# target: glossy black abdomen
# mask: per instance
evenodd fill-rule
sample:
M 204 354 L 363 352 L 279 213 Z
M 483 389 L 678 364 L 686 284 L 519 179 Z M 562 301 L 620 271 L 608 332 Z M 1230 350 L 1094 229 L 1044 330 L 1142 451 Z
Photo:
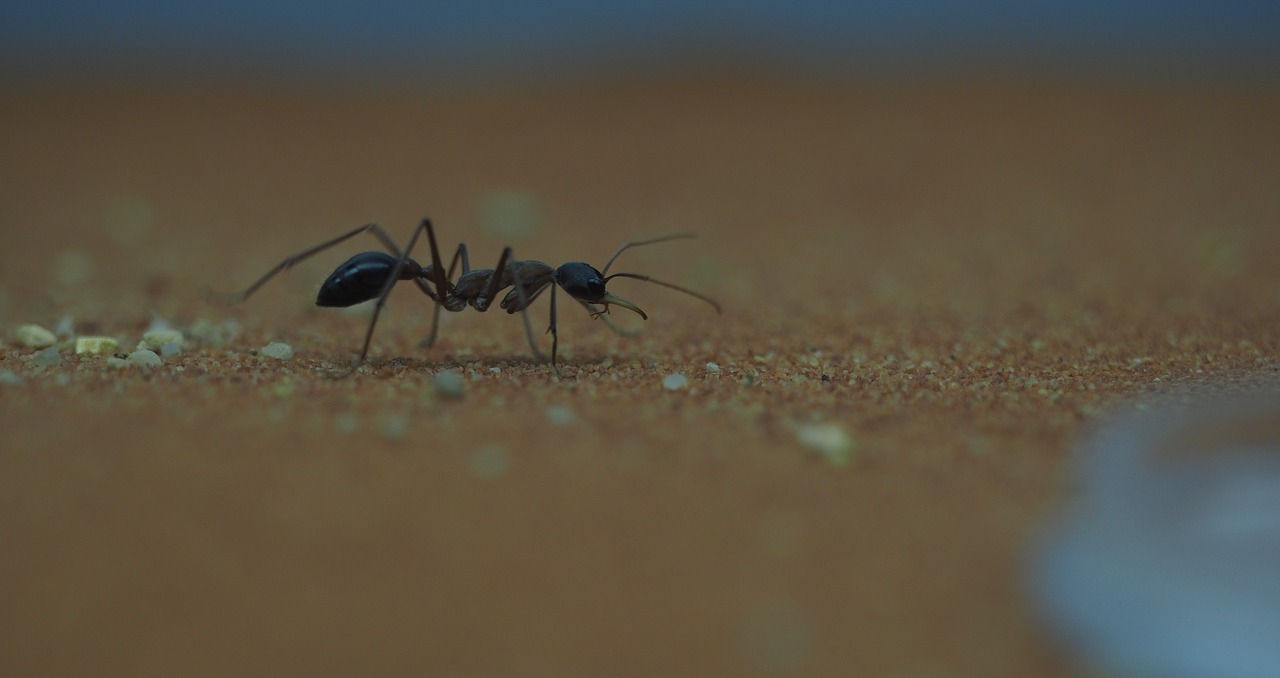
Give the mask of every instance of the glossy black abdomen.
M 320 287 L 316 302 L 317 307 L 349 307 L 378 297 L 397 261 L 395 256 L 381 252 L 364 252 L 354 256 L 335 269 Z

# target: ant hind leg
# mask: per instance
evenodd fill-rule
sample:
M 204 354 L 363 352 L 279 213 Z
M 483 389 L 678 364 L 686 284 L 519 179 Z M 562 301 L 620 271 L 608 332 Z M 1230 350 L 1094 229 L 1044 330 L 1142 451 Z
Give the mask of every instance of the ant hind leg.
M 350 375 L 364 363 L 368 353 L 376 324 L 392 289 L 399 280 L 400 273 L 409 257 L 419 236 L 424 230 L 428 232 L 432 247 L 433 263 L 438 265 L 440 261 L 438 251 L 435 247 L 434 233 L 429 219 L 424 219 L 413 233 L 405 249 L 400 253 L 396 263 L 389 274 L 377 299 L 365 336 L 361 351 L 356 361 L 346 370 L 333 376 L 340 378 Z M 437 288 L 441 294 L 447 293 L 446 284 L 437 277 Z
M 243 291 L 234 293 L 216 292 L 206 287 L 202 292 L 206 302 L 216 305 L 225 306 L 243 302 L 278 274 L 311 257 L 348 240 L 362 233 L 368 232 L 380 241 L 387 250 L 397 256 L 401 256 L 401 251 L 387 233 L 379 225 L 370 223 L 354 229 L 339 236 L 291 255 L 287 257 Z

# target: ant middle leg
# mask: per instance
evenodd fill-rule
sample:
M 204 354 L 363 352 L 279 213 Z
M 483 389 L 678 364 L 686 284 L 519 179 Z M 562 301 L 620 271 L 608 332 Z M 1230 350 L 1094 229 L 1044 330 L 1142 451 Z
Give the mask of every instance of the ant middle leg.
M 499 290 L 503 287 L 501 283 L 507 272 L 510 272 L 512 284 L 519 308 L 527 340 L 535 360 L 541 361 L 545 359 L 537 344 L 528 315 L 528 307 L 545 286 L 526 294 L 525 284 L 520 273 L 521 265 L 513 260 L 513 249 L 509 246 L 504 249 L 497 266 L 491 276 L 490 283 L 485 293 L 486 304 L 492 302 Z M 554 290 L 555 284 L 551 282 L 553 305 L 554 310 Z M 554 342 L 552 364 L 555 370 L 554 351 Z M 538 282 L 531 279 L 530 283 Z M 556 368 L 557 377 L 560 373 Z
M 449 282 L 455 280 L 454 275 L 456 268 L 460 260 L 463 276 L 470 271 L 468 248 L 465 243 L 460 243 L 450 263 L 446 278 Z M 443 303 L 443 298 L 439 298 L 436 303 L 433 312 L 430 335 L 419 343 L 420 348 L 431 348 L 437 340 L 440 314 Z M 414 279 L 428 296 L 432 296 L 426 282 L 419 279 Z
M 557 377 L 563 378 L 557 363 L 558 337 L 557 318 L 556 289 L 557 285 L 552 284 L 551 288 L 549 308 L 550 307 L 548 331 L 552 336 L 551 366 Z

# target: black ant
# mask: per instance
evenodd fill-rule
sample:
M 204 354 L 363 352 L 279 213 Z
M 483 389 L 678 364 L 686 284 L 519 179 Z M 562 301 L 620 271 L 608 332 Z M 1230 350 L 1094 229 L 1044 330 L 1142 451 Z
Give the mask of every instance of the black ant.
M 608 313 L 611 304 L 633 311 L 646 321 L 648 316 L 640 307 L 606 290 L 607 282 L 614 278 L 632 278 L 667 287 L 705 301 L 721 313 L 718 302 L 689 289 L 636 273 L 607 273 L 620 254 L 630 248 L 695 236 L 682 233 L 623 244 L 606 263 L 603 272 L 583 262 L 571 262 L 555 267 L 539 261 L 514 259 L 512 247 L 505 247 L 494 269 L 470 269 L 467 245 L 459 244 L 446 272 L 443 266 L 431 220 L 425 218 L 413 233 L 406 248 L 402 251 L 378 224 L 368 224 L 285 258 L 241 293 L 207 293 L 211 303 L 228 304 L 244 301 L 277 274 L 312 256 L 366 232 L 376 237 L 390 253 L 375 251 L 359 253 L 336 268 L 321 285 L 315 304 L 324 307 L 346 307 L 377 299 L 358 360 L 341 377 L 352 372 L 366 360 L 377 320 L 395 283 L 410 280 L 435 303 L 430 336 L 419 345 L 430 347 L 437 337 L 440 308 L 459 313 L 468 306 L 485 313 L 500 291 L 510 288 L 498 305 L 510 314 L 521 313 L 527 339 L 536 360 L 542 360 L 526 310 L 544 291 L 551 289 L 549 332 L 552 336 L 551 366 L 557 376 L 561 376 L 557 363 L 556 286 L 560 287 L 597 319 Z M 423 266 L 409 257 L 419 236 L 426 231 L 431 252 L 431 263 Z M 455 281 L 451 280 L 460 261 L 463 274 Z M 621 331 L 606 319 L 612 330 Z

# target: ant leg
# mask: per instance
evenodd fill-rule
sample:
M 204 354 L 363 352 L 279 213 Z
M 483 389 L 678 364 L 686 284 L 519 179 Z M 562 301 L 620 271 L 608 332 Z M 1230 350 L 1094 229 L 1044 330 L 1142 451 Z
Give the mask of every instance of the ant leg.
M 424 230 L 428 232 L 432 247 L 433 264 L 437 265 L 436 271 L 440 271 L 440 261 L 430 220 L 425 218 L 413 233 L 405 249 L 399 256 L 395 265 L 392 269 L 380 293 L 372 314 L 359 357 L 348 370 L 333 376 L 342 377 L 350 375 L 364 363 L 368 353 L 376 323 L 392 289 L 399 280 L 399 275 L 410 255 L 419 236 Z M 437 289 L 443 291 L 446 285 L 436 276 Z
M 401 252 L 389 235 L 378 224 L 367 224 L 337 237 L 287 257 L 242 292 L 234 293 L 221 293 L 205 288 L 203 295 L 207 302 L 216 305 L 231 305 L 245 300 L 280 272 L 288 270 L 296 264 L 312 256 L 348 240 L 362 233 L 368 232 L 375 237 L 393 254 L 400 256 Z
M 621 254 L 629 248 L 659 243 L 679 239 L 689 239 L 696 238 L 695 234 L 687 232 L 667 235 L 640 241 L 631 241 L 623 244 L 612 256 L 603 268 L 602 274 L 607 275 L 609 269 L 617 258 Z
M 421 231 L 425 229 L 427 233 L 431 253 L 433 278 L 435 283 L 436 299 L 441 303 L 451 290 L 452 284 L 449 276 L 442 277 L 443 267 L 433 226 L 429 218 L 424 218 L 411 238 L 409 243 L 396 268 L 387 289 L 395 284 L 396 277 L 407 259 L 414 242 Z
M 512 282 L 518 301 L 527 340 L 535 359 L 541 361 L 545 359 L 537 345 L 528 316 L 528 307 L 532 300 L 526 297 L 518 266 L 510 266 L 513 281 Z M 500 258 L 499 268 L 495 269 L 492 275 L 491 281 L 501 277 L 512 256 L 512 248 L 507 246 Z M 552 282 L 553 298 L 555 284 Z
M 450 274 L 452 275 L 454 269 L 454 265 L 459 257 L 461 257 L 462 272 L 464 274 L 470 272 L 468 249 L 465 243 L 459 243 L 458 250 L 455 254 L 454 260 L 450 266 Z
M 548 330 L 553 337 L 551 357 L 551 365 L 555 375 L 559 378 L 563 378 L 557 363 L 558 336 L 557 323 L 556 288 L 558 285 L 554 284 L 551 286 L 550 299 L 550 322 Z
M 614 323 L 607 317 L 607 309 L 602 309 L 588 302 L 577 300 L 591 315 L 595 319 L 601 320 L 612 331 L 621 336 L 637 336 L 643 333 L 639 330 L 627 330 L 620 327 Z
M 509 269 L 514 275 L 517 267 L 509 265 L 512 260 L 513 249 L 508 246 L 503 251 L 489 279 L 485 290 L 475 303 L 476 309 L 481 312 L 485 311 L 494 300 L 497 294 L 503 287 L 503 278 Z
M 461 259 L 462 271 L 464 275 L 470 270 L 468 252 L 466 244 L 460 243 L 451 261 L 446 279 L 453 282 L 455 269 Z M 442 306 L 441 299 L 437 299 L 433 312 L 430 336 L 419 343 L 419 347 L 426 348 L 433 346 L 437 338 L 440 313 Z M 423 280 L 415 279 L 419 286 L 430 296 L 432 296 Z

